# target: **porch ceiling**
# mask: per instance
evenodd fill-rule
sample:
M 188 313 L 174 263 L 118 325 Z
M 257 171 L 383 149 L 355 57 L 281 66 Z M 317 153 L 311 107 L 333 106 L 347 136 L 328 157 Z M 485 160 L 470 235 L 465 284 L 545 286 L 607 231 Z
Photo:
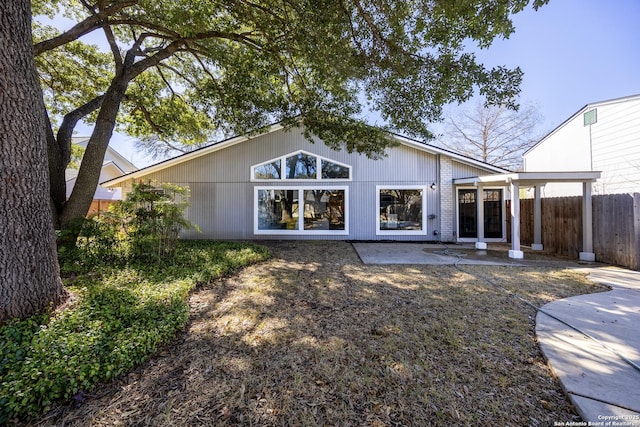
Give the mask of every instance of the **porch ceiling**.
M 576 182 L 582 183 L 589 182 L 594 182 L 602 176 L 600 171 L 574 171 L 570 172 L 521 172 L 497 174 L 465 178 L 458 178 L 453 180 L 454 185 L 507 185 L 515 182 L 521 186 L 529 186 L 542 185 L 546 183 L 557 182 L 561 182 L 565 183 Z

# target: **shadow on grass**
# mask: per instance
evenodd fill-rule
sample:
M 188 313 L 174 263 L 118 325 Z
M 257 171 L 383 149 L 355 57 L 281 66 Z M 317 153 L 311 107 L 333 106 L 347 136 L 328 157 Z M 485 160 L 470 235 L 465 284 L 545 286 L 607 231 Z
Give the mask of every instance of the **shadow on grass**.
M 188 296 L 197 285 L 228 275 L 242 266 L 265 259 L 269 253 L 262 248 L 254 248 L 243 243 L 181 242 L 180 252 L 171 262 L 161 265 L 134 263 L 124 266 L 111 266 L 106 263 L 99 263 L 92 272 L 90 266 L 84 266 L 88 273 L 68 277 L 65 284 L 75 295 L 75 301 L 50 317 L 41 316 L 4 326 L 0 331 L 2 338 L 0 345 L 0 425 L 15 417 L 39 413 L 58 400 L 72 398 L 81 400 L 84 393 L 99 383 L 110 380 L 137 365 L 173 339 L 187 324 L 189 313 Z
M 33 425 L 233 425 L 422 425 L 547 425 L 556 421 L 576 418 L 557 382 L 551 376 L 535 342 L 533 321 L 535 312 L 516 303 L 512 297 L 469 274 L 450 267 L 414 266 L 364 266 L 347 242 L 269 242 L 273 257 L 269 262 L 243 270 L 239 275 L 216 282 L 191 296 L 191 318 L 187 332 L 138 369 L 115 382 L 107 390 L 77 407 L 61 407 Z M 520 282 L 524 293 L 554 296 L 559 282 L 548 274 L 524 269 L 504 271 L 491 267 L 473 267 L 500 280 Z M 580 291 L 581 283 L 578 279 L 565 292 Z

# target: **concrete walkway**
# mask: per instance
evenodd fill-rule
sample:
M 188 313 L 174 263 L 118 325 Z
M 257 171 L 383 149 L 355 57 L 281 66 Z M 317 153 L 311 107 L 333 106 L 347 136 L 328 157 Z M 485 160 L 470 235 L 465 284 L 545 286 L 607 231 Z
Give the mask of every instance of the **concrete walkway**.
M 640 273 L 613 267 L 599 267 L 585 270 L 590 272 L 588 279 L 608 285 L 613 289 L 608 292 L 583 295 L 552 302 L 542 307 L 536 318 L 536 332 L 541 349 L 553 371 L 558 378 L 581 417 L 589 425 L 640 426 L 640 370 L 635 369 L 632 364 L 640 366 Z M 549 316 L 546 312 L 574 326 L 598 341 L 592 339 Z
M 429 243 L 371 242 L 356 242 L 352 244 L 364 264 L 411 264 L 444 265 L 464 264 L 469 265 L 521 265 L 520 260 L 506 259 L 501 259 L 488 255 L 485 250 L 484 256 L 467 256 L 471 253 L 475 255 L 476 251 L 472 245 L 445 245 Z

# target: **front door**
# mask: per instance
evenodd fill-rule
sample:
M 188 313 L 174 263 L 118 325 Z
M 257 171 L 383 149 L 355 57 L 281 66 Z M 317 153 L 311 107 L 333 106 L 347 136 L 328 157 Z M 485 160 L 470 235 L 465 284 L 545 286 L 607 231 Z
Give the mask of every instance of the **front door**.
M 477 204 L 476 200 L 477 192 L 475 189 L 460 189 L 458 192 L 458 201 L 459 205 L 458 209 L 459 215 L 459 238 L 477 238 Z
M 461 238 L 477 238 L 477 189 L 458 189 L 458 236 Z M 485 238 L 503 238 L 502 205 L 503 201 L 501 189 L 483 189 L 483 196 L 484 218 L 484 234 Z

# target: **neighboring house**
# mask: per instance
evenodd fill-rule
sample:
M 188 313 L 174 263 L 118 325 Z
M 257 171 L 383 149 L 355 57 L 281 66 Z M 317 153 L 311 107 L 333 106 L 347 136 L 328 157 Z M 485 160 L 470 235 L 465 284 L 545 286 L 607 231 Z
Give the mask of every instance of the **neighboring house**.
M 537 174 L 515 174 L 471 158 L 400 136 L 392 136 L 399 144 L 387 150 L 387 156 L 376 161 L 359 154 L 332 150 L 319 140 L 312 143 L 305 139 L 300 128 L 287 129 L 275 124 L 265 133 L 255 136 L 241 136 L 229 139 L 114 179 L 104 184 L 110 188 L 122 187 L 125 193 L 130 191 L 134 182 L 169 182 L 190 187 L 190 206 L 186 213 L 189 220 L 200 227 L 201 233 L 190 231 L 183 236 L 189 238 L 232 239 L 323 239 L 476 242 L 478 248 L 486 247 L 486 242 L 506 242 L 506 198 L 514 198 L 512 228 L 512 256 L 520 259 L 518 187 L 520 182 L 527 185 L 540 185 L 541 179 L 591 181 L 600 174 L 554 174 L 548 177 Z
M 136 171 L 138 168 L 111 147 L 108 145 L 105 155 L 99 179 L 99 184 L 132 172 Z M 122 193 L 120 188 L 108 188 L 98 185 L 94 196 L 94 200 L 90 209 L 89 214 L 101 211 L 105 207 L 111 202 L 122 199 Z M 78 173 L 78 169 L 67 169 L 65 172 L 67 198 L 71 195 Z M 84 148 L 86 148 L 88 142 L 88 138 L 73 138 L 72 143 Z
M 593 186 L 593 194 L 607 194 L 640 192 L 640 94 L 586 105 L 546 136 L 533 147 L 524 153 L 524 163 L 525 171 L 602 171 L 602 176 Z M 578 184 L 550 184 L 543 189 L 543 196 L 550 197 L 582 195 L 582 187 Z

